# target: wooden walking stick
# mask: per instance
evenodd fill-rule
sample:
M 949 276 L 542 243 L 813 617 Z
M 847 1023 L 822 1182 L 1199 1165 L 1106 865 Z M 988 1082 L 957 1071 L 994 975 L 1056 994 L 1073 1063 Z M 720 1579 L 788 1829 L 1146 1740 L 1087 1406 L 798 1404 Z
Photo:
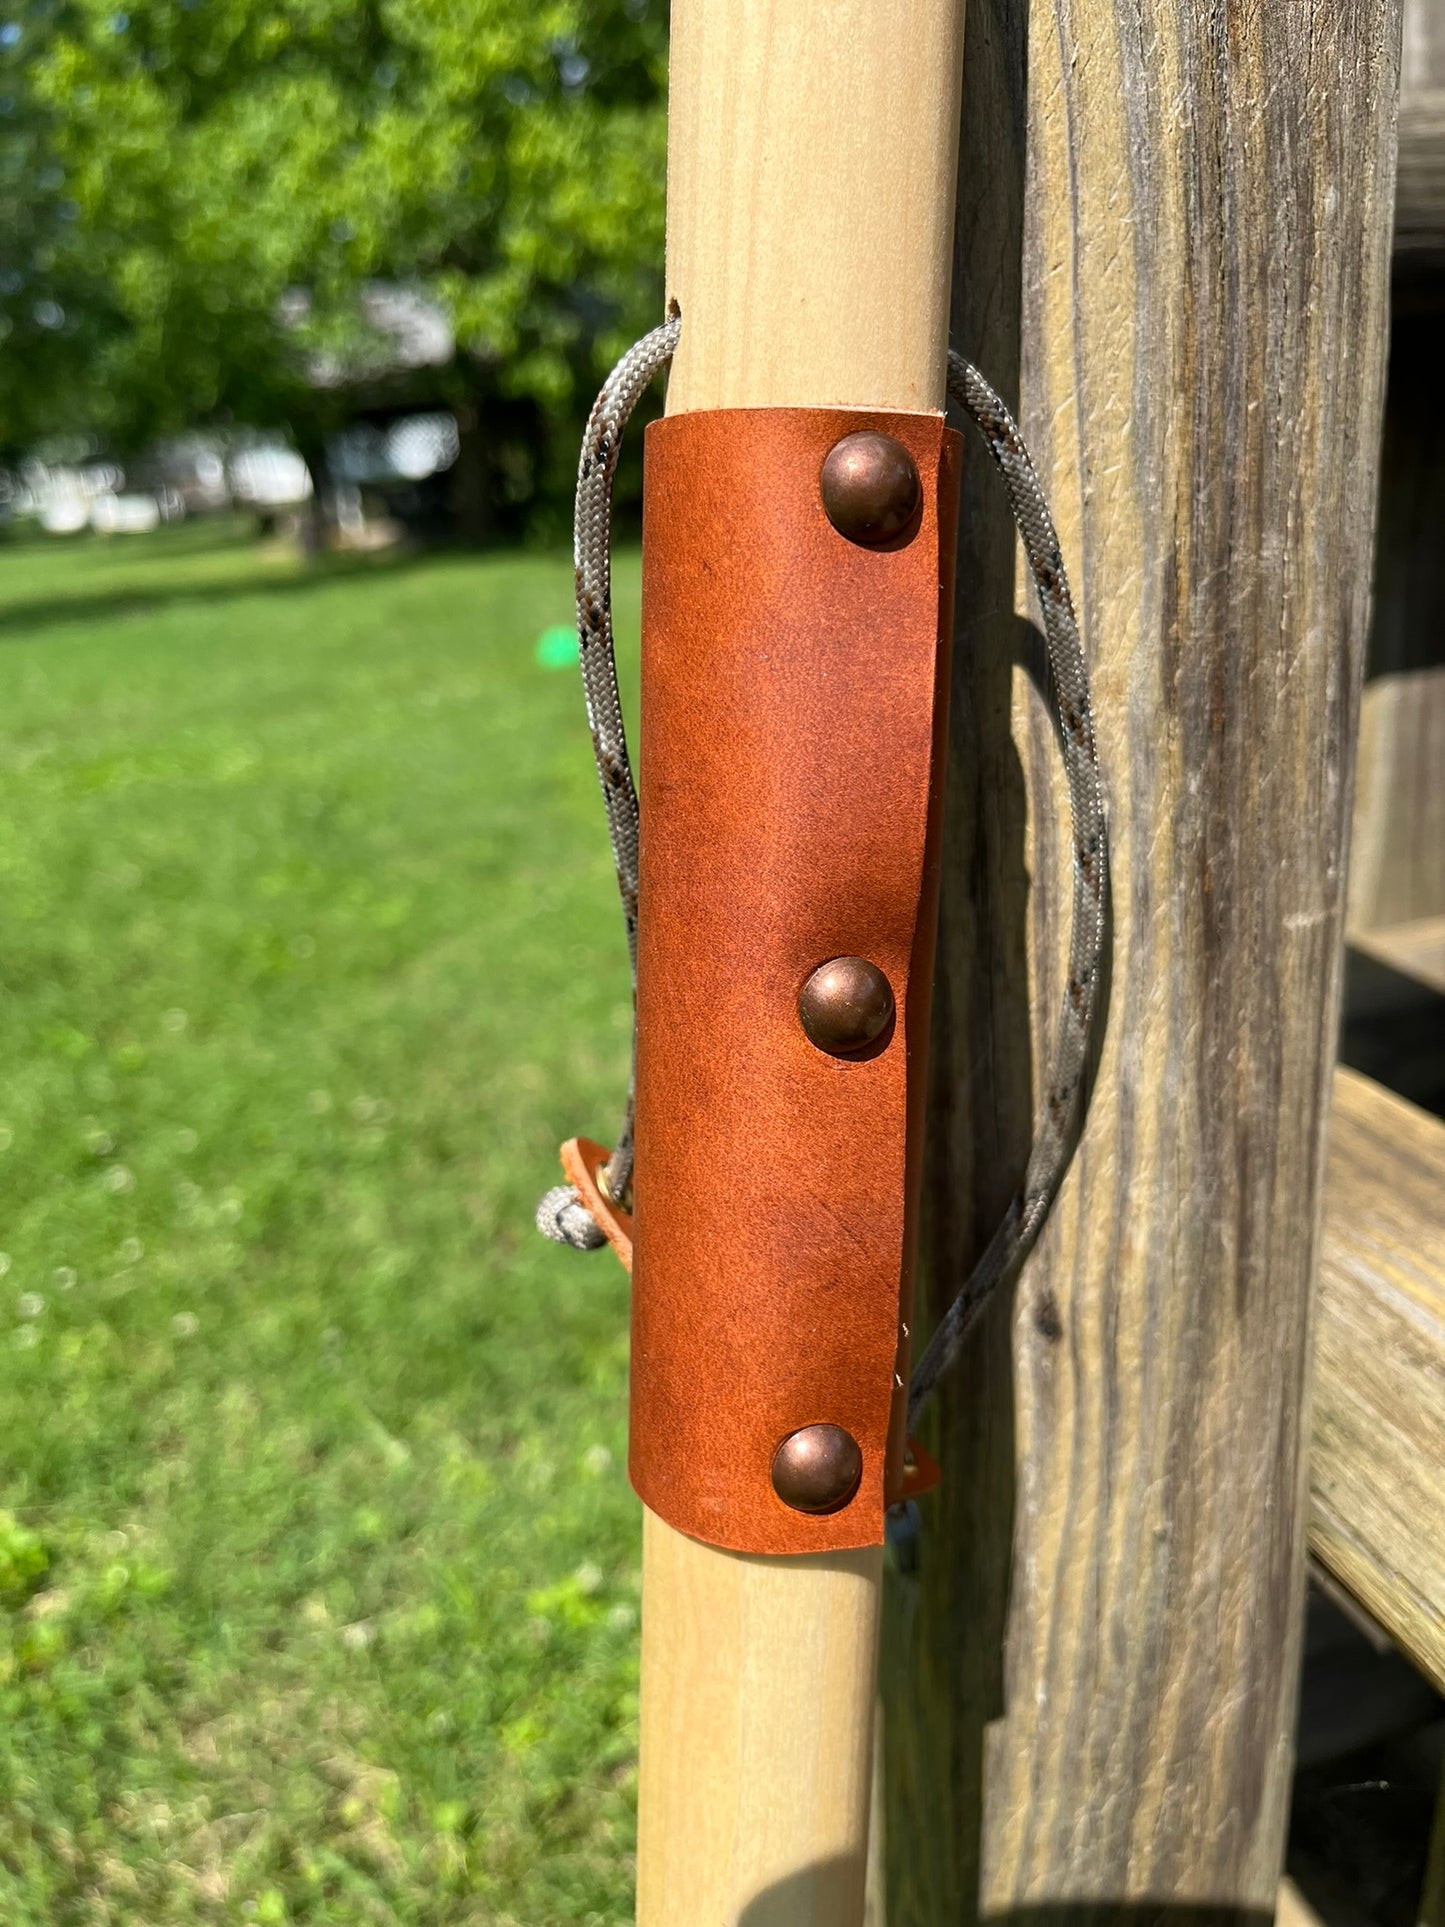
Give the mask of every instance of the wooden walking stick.
M 854 1927 L 862 1920 L 884 1515 L 920 1482 L 903 1434 L 994 1284 L 1026 1252 L 1053 1197 L 1077 1100 L 1103 931 L 1104 828 L 1082 661 L 1052 523 L 1017 431 L 988 385 L 948 350 L 946 325 L 961 9 L 933 0 L 904 23 L 878 0 L 784 6 L 684 0 L 674 10 L 667 322 L 622 359 L 598 401 L 583 448 L 577 514 L 579 636 L 593 735 L 637 970 L 636 1186 L 630 1119 L 611 1153 L 580 1140 L 563 1148 L 570 1185 L 547 1195 L 538 1224 L 565 1243 L 611 1242 L 634 1272 L 630 1475 L 646 1505 L 638 1913 L 642 1927 Z M 960 442 L 941 416 L 946 379 L 1000 468 L 1041 598 L 1075 825 L 1075 936 L 1056 1067 L 1020 1197 L 908 1384 L 913 1261 L 934 935 Z M 636 398 L 672 358 L 667 416 L 645 446 L 641 841 L 611 651 L 606 523 L 618 442 Z
M 957 0 L 928 0 L 905 19 L 881 1 L 679 0 L 672 10 L 667 285 L 685 320 L 668 390 L 667 413 L 744 408 L 942 409 L 945 364 L 962 9 Z M 645 1516 L 638 1915 L 640 1927 L 746 1922 L 846 1927 L 862 1919 L 882 1545 L 779 1557 L 741 1554 L 686 1536 L 649 1511 Z M 716 1237 L 726 1242 L 728 1219 L 753 1207 L 746 1173 L 718 1170 Z

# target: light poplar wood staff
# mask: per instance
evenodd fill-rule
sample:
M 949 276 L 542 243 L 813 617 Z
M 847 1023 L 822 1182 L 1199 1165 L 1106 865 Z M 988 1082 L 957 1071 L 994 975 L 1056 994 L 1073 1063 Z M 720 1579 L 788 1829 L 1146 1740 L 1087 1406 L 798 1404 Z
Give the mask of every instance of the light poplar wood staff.
M 962 0 L 924 0 L 905 10 L 891 0 L 673 0 L 666 291 L 680 303 L 685 325 L 668 386 L 668 413 L 723 406 L 826 406 L 943 408 L 962 41 Z M 680 1534 L 645 1514 L 638 1876 L 638 1927 L 857 1927 L 863 1918 L 882 1549 L 777 1559 L 715 1550 Z

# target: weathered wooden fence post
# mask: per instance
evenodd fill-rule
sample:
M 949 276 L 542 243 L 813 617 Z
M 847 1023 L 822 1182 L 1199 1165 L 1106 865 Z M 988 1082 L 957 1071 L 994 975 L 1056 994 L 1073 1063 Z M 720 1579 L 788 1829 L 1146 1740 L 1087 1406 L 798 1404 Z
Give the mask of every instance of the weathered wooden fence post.
M 1077 1162 L 1011 1307 L 997 1305 L 946 1400 L 937 1438 L 946 1484 L 922 1502 L 916 1569 L 895 1584 L 885 1639 L 889 1927 L 937 1927 L 982 1915 L 1117 1919 L 1142 1906 L 1226 1918 L 1273 1913 L 1286 1815 L 1303 1577 L 1306 1371 L 1339 969 L 1346 832 L 1370 575 L 1383 369 L 1399 24 L 1397 0 L 1195 6 L 1184 0 L 1033 0 L 1026 29 L 1001 0 L 972 0 L 967 18 L 955 340 L 1005 387 L 1017 369 L 1024 429 L 1050 487 L 1090 652 L 1115 851 L 1113 986 L 1102 1062 Z M 1018 1174 L 1028 1130 L 1028 1070 L 1056 1004 L 1068 894 L 1050 728 L 1025 675 L 1005 683 L 1010 655 L 1037 674 L 1038 643 L 1013 615 L 1015 567 L 1004 507 L 985 508 L 975 463 L 960 554 L 951 813 L 935 1035 L 930 1287 L 936 1307 L 953 1294 Z

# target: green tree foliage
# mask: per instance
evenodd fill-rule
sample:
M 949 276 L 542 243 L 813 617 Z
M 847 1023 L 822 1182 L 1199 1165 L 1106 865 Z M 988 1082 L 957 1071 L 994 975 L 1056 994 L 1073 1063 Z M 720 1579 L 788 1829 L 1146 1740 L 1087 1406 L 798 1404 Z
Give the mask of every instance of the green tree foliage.
M 458 352 L 441 385 L 466 418 L 521 406 L 541 425 L 570 421 L 607 360 L 660 313 L 666 35 L 663 0 L 54 0 L 0 1 L 0 447 L 64 429 L 97 429 L 122 450 L 161 432 L 221 417 L 288 424 L 305 444 L 343 404 L 314 378 L 318 355 L 354 371 L 385 362 L 381 343 L 368 342 L 360 295 L 370 282 L 411 284 L 438 301 L 453 322 Z

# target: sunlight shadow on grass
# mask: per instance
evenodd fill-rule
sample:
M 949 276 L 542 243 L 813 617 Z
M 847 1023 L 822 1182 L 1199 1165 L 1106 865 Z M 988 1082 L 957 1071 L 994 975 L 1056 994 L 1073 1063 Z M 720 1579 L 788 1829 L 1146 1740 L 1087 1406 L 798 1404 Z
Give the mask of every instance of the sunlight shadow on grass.
M 380 555 L 336 556 L 294 565 L 269 561 L 253 550 L 235 550 L 236 570 L 211 576 L 178 573 L 174 585 L 147 583 L 128 588 L 109 586 L 101 579 L 88 591 L 0 602 L 0 637 L 15 636 L 70 623 L 95 623 L 222 598 L 303 593 L 365 574 L 391 578 L 439 559 L 435 553 L 399 549 Z

